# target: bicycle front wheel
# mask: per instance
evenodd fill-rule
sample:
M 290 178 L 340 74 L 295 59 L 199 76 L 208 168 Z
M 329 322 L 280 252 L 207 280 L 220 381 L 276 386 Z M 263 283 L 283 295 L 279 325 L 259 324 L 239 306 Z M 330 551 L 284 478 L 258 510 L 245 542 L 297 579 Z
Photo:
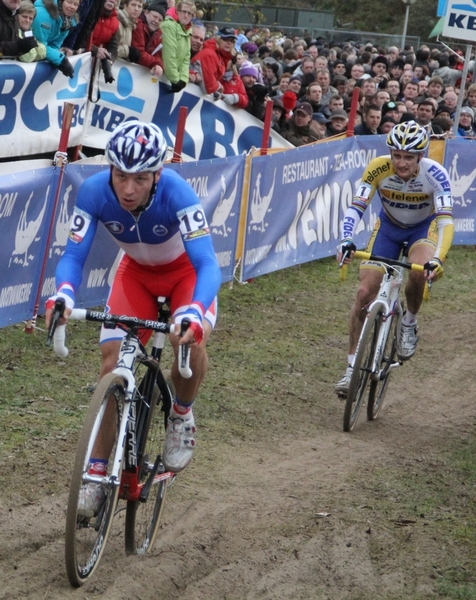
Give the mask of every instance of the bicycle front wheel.
M 343 423 L 343 428 L 345 432 L 351 431 L 354 427 L 358 419 L 368 387 L 373 358 L 375 351 L 375 347 L 381 323 L 382 305 L 376 304 L 367 316 L 360 336 L 353 367 L 353 371 L 346 400 Z
M 388 336 L 380 358 L 379 374 L 377 379 L 372 379 L 370 385 L 368 402 L 367 407 L 367 417 L 370 421 L 375 420 L 378 416 L 382 407 L 387 390 L 391 371 L 392 363 L 394 365 L 397 346 L 397 340 L 400 324 L 400 319 L 395 316 L 392 321 Z
M 148 419 L 144 433 L 145 441 L 139 463 L 138 472 L 140 495 L 138 499 L 128 501 L 126 511 L 125 536 L 125 546 L 127 554 L 144 554 L 150 551 L 155 543 L 165 503 L 167 491 L 174 479 L 174 475 L 166 471 L 162 461 L 162 453 L 165 437 L 165 429 L 164 424 L 168 416 L 174 391 L 171 379 L 159 371 L 150 404 Z
M 123 377 L 110 373 L 103 377 L 98 384 L 91 401 L 79 441 L 70 488 L 67 510 L 65 536 L 65 556 L 67 576 L 73 587 L 80 587 L 95 571 L 103 554 L 111 527 L 118 498 L 120 481 L 114 481 L 110 474 L 112 468 L 113 458 L 118 442 L 119 425 L 124 408 L 124 386 Z M 84 506 L 80 506 L 80 497 L 84 495 L 85 486 L 95 486 L 100 484 L 85 483 L 84 479 L 87 474 L 90 461 L 93 457 L 93 449 L 99 445 L 103 448 L 110 447 L 106 478 L 110 481 L 103 486 L 105 494 L 104 502 L 94 510 L 94 515 L 85 516 Z

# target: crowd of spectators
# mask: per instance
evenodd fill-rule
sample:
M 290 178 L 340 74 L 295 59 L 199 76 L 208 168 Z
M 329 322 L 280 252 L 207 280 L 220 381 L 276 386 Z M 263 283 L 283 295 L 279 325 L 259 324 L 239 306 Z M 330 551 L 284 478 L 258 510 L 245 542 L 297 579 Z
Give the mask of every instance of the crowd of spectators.
M 358 88 L 358 110 L 352 112 L 352 130 L 355 135 L 373 135 L 386 133 L 398 122 L 413 119 L 426 128 L 432 137 L 459 136 L 475 139 L 476 83 L 472 83 L 474 60 L 469 66 L 467 81 L 462 81 L 463 53 L 458 49 L 432 49 L 424 45 L 417 49 L 407 45 L 404 49 L 393 46 L 384 47 L 350 41 L 335 44 L 323 38 L 293 37 L 272 33 L 267 27 L 252 27 L 239 32 L 231 26 L 219 28 L 203 24 L 193 0 L 151 0 L 147 3 L 135 0 L 0 0 L 0 56 L 26 61 L 46 60 L 68 77 L 74 77 L 74 69 L 69 57 L 89 50 L 100 63 L 107 83 L 114 81 L 110 67 L 117 57 L 143 66 L 154 76 L 163 77 L 172 93 L 180 93 L 188 83 L 199 85 L 203 92 L 237 110 L 244 110 L 260 120 L 264 119 L 268 101 L 272 106 L 272 128 L 296 146 L 347 132 L 353 98 Z M 454 122 L 460 93 L 463 97 L 458 123 Z

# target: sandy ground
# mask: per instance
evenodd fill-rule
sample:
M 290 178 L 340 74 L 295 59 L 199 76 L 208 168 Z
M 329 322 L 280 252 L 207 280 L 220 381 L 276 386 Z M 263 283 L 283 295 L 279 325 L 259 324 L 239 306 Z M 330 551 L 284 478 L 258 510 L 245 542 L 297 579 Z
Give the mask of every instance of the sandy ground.
M 464 565 L 468 559 L 441 537 L 436 522 L 449 508 L 438 507 L 442 514 L 418 514 L 411 518 L 400 510 L 398 498 L 408 492 L 392 487 L 392 469 L 406 465 L 422 477 L 422 486 L 434 476 L 444 477 L 448 466 L 443 452 L 454 440 L 466 437 L 473 431 L 474 415 L 472 349 L 472 315 L 452 315 L 443 336 L 428 329 L 422 332 L 419 354 L 393 376 L 381 417 L 374 423 L 362 421 L 350 435 L 342 432 L 343 405 L 336 400 L 330 385 L 328 393 L 304 419 L 292 422 L 279 434 L 266 426 L 254 441 L 237 439 L 226 445 L 210 438 L 199 447 L 193 465 L 177 479 L 170 493 L 163 529 L 152 553 L 146 557 L 126 557 L 123 547 L 123 518 L 119 515 L 98 573 L 78 591 L 71 588 L 65 575 L 63 534 L 66 498 L 66 482 L 64 495 L 44 497 L 28 506 L 21 500 L 0 506 L 0 599 L 61 599 L 158 600 L 333 599 L 434 598 L 436 576 L 454 564 Z M 374 470 L 388 471 L 388 481 L 378 494 L 365 486 Z M 215 467 L 213 453 L 220 453 L 222 458 Z M 439 366 L 437 373 L 425 368 Z M 386 498 L 383 509 L 378 498 Z

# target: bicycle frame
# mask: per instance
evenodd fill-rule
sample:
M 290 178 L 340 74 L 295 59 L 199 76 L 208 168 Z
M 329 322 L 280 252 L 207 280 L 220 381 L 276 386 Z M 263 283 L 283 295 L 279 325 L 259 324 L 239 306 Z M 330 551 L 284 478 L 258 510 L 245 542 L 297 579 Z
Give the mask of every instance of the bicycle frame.
M 68 577 L 73 586 L 78 587 L 92 575 L 99 563 L 109 534 L 119 499 L 126 501 L 125 544 L 127 554 L 144 554 L 150 550 L 157 534 L 167 489 L 177 474 L 166 470 L 162 460 L 162 447 L 165 422 L 161 423 L 159 410 L 163 410 L 165 419 L 173 397 L 169 383 L 160 367 L 160 360 L 167 333 L 174 332 L 174 326 L 167 324 L 170 314 L 164 298 L 159 298 L 159 320 L 142 320 L 136 317 L 112 315 L 108 313 L 79 309 L 74 309 L 68 318 L 101 322 L 108 326 L 126 325 L 127 330 L 121 344 L 115 369 L 101 378 L 93 395 L 79 442 L 68 502 L 65 539 L 65 558 Z M 65 325 L 56 326 L 63 313 L 65 303 L 57 299 L 54 310 L 54 319 L 49 329 L 47 344 L 53 339 L 55 352 L 64 358 L 69 354 L 65 344 Z M 105 491 L 103 503 L 96 509 L 79 509 L 81 494 L 89 483 L 102 485 Z M 107 475 L 89 474 L 90 458 L 98 447 L 107 457 Z M 180 374 L 187 379 L 192 375 L 189 364 L 190 353 L 184 344 L 178 366 Z M 154 332 L 152 352 L 148 353 L 137 334 L 143 328 Z M 180 336 L 191 323 L 182 321 Z
M 385 365 L 384 369 L 379 369 L 381 356 L 386 344 L 392 326 L 392 322 L 395 317 L 400 318 L 402 314 L 402 308 L 400 298 L 400 290 L 404 275 L 403 274 L 404 267 L 393 266 L 385 263 L 381 263 L 385 269 L 385 273 L 382 280 L 377 297 L 371 303 L 367 309 L 367 315 L 371 313 L 372 309 L 376 306 L 381 307 L 381 321 L 382 325 L 379 329 L 370 370 L 370 377 L 374 380 L 380 380 L 384 374 L 390 370 L 401 366 L 400 361 Z
M 134 373 L 137 360 L 141 361 L 154 376 L 148 379 L 150 385 L 154 385 L 160 376 L 160 360 L 167 334 L 173 332 L 175 326 L 166 324 L 171 312 L 165 311 L 159 321 L 141 320 L 135 317 L 117 316 L 102 312 L 82 309 L 74 309 L 68 318 L 78 320 L 88 320 L 97 322 L 127 325 L 130 328 L 122 342 L 116 367 L 113 372 L 124 380 L 125 404 L 119 425 L 118 436 L 120 442 L 117 446 L 109 477 L 105 477 L 83 473 L 83 483 L 98 483 L 108 486 L 121 486 L 120 497 L 129 500 L 146 500 L 151 485 L 161 480 L 174 478 L 175 474 L 170 472 L 158 473 L 159 459 L 152 470 L 153 475 L 147 483 L 139 487 L 136 476 L 139 456 L 138 437 L 139 432 L 136 413 L 137 401 L 136 395 L 138 391 Z M 65 325 L 55 327 L 53 339 L 55 352 L 62 357 L 69 355 L 65 343 Z M 135 334 L 140 327 L 154 330 L 152 348 L 150 356 Z M 189 365 L 189 354 L 185 346 L 181 346 L 179 361 L 179 371 L 186 379 L 192 375 Z M 159 296 L 158 301 L 161 309 L 167 299 Z M 61 315 L 64 305 L 54 309 Z M 123 465 L 124 457 L 126 468 L 122 473 L 122 481 L 120 476 Z M 151 398 L 152 389 L 143 392 Z
M 366 308 L 367 312 L 358 341 L 352 373 L 347 394 L 344 415 L 344 431 L 351 431 L 358 420 L 360 410 L 364 401 L 364 397 L 368 392 L 367 415 L 369 420 L 374 420 L 379 414 L 388 384 L 388 379 L 391 370 L 402 365 L 403 361 L 393 359 L 397 349 L 397 337 L 403 312 L 400 297 L 400 290 L 404 277 L 404 269 L 423 271 L 424 266 L 408 263 L 404 246 L 402 260 L 395 260 L 377 256 L 365 252 L 355 251 L 354 257 L 364 260 L 371 261 L 384 271 L 377 295 Z

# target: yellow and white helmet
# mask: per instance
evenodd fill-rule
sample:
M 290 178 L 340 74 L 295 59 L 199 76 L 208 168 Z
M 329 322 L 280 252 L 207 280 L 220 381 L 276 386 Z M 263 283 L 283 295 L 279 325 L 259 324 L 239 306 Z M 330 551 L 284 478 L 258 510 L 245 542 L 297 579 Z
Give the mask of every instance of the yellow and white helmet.
M 400 123 L 394 126 L 390 132 L 388 133 L 386 142 L 388 147 L 393 150 L 399 150 L 414 153 L 423 153 L 427 148 L 429 144 L 429 139 L 427 131 L 415 121 L 411 120 L 406 122 Z

